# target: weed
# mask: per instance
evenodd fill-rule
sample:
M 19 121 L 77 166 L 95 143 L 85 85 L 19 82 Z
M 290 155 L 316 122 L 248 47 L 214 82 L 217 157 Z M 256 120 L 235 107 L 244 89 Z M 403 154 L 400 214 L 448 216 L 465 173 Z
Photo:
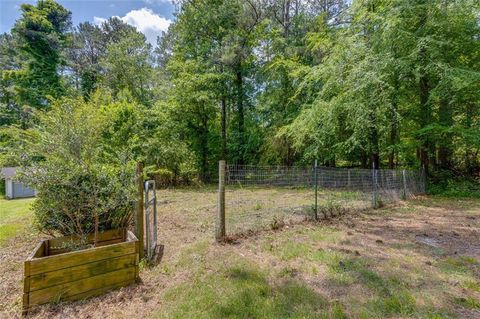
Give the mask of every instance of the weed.
M 326 200 L 326 201 L 322 206 L 318 207 L 318 212 L 324 216 L 324 218 L 332 217 L 337 216 L 344 214 L 346 210 L 339 202 L 334 200 L 330 198 Z
M 373 309 L 376 313 L 380 313 L 384 316 L 392 316 L 394 315 L 409 316 L 413 315 L 416 311 L 416 301 L 414 297 L 409 293 L 405 291 L 398 291 L 391 295 L 387 296 L 383 296 L 379 297 L 372 302 L 371 305 Z
M 469 309 L 480 310 L 480 302 L 475 299 L 471 297 L 458 297 L 454 298 L 454 303 L 458 304 L 464 307 Z
M 147 267 L 148 269 L 148 260 L 146 259 L 142 259 L 141 261 L 140 259 L 139 266 L 140 271 L 142 271 L 146 269 Z
M 285 222 L 283 217 L 281 216 L 274 216 L 273 219 L 270 224 L 270 228 L 273 230 L 277 230 L 282 228 L 285 226 Z
M 336 319 L 348 319 L 348 317 L 345 312 L 344 307 L 338 302 L 334 302 L 330 309 L 331 315 L 330 317 Z
M 291 267 L 285 267 L 280 271 L 279 276 L 282 277 L 292 278 L 297 276 L 299 272 L 298 269 Z
M 472 257 L 462 256 L 457 257 L 448 257 L 440 262 L 440 269 L 446 273 L 453 274 L 463 274 L 470 275 L 472 272 L 471 267 L 478 265 L 478 261 Z
M 466 280 L 462 285 L 463 288 L 470 290 L 474 292 L 480 292 L 480 283 L 476 281 L 472 280 Z

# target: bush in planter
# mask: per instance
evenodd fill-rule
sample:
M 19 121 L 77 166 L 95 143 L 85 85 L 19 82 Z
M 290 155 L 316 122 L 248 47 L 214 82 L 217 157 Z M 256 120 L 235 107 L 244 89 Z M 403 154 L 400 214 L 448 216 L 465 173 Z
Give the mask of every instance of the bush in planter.
M 54 235 L 77 235 L 82 237 L 93 232 L 128 226 L 131 221 L 136 193 L 134 179 L 135 165 L 128 151 L 120 151 L 115 154 L 107 148 L 108 142 L 103 137 L 108 129 L 108 115 L 99 108 L 79 100 L 64 99 L 54 104 L 51 110 L 45 113 L 39 114 L 39 124 L 25 136 L 26 143 L 22 149 L 22 156 L 25 166 L 21 176 L 24 181 L 37 190 L 37 199 L 34 204 L 35 222 L 39 230 Z

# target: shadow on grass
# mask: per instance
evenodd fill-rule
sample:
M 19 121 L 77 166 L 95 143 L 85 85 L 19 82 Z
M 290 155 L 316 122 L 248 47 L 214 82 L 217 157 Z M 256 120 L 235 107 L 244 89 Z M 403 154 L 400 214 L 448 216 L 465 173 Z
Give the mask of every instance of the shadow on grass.
M 340 304 L 336 303 L 330 303 L 322 296 L 299 281 L 291 279 L 281 281 L 273 284 L 262 272 L 247 266 L 243 265 L 230 268 L 221 274 L 210 275 L 194 283 L 177 289 L 166 296 L 167 299 L 175 300 L 175 308 L 170 312 L 164 313 L 158 317 L 171 318 L 292 318 L 347 318 Z
M 350 282 L 357 283 L 369 288 L 372 294 L 368 301 L 360 308 L 361 317 L 376 318 L 396 317 L 435 318 L 445 318 L 456 317 L 449 308 L 435 306 L 434 302 L 429 302 L 428 299 L 420 301 L 416 298 L 428 295 L 428 290 L 423 291 L 415 285 L 410 284 L 414 280 L 404 273 L 391 273 L 388 275 L 381 275 L 371 267 L 372 261 L 361 257 L 347 257 L 338 263 L 328 265 L 330 273 L 330 280 L 335 285 L 344 285 L 345 277 L 348 277 Z
M 214 309 L 213 313 L 215 317 L 230 318 L 278 318 L 301 317 L 313 317 L 317 314 L 328 311 L 329 307 L 328 302 L 322 297 L 309 288 L 297 281 L 289 280 L 276 285 L 271 285 L 266 278 L 257 272 L 238 268 L 234 268 L 229 271 L 228 277 L 236 288 L 236 293 L 221 301 Z

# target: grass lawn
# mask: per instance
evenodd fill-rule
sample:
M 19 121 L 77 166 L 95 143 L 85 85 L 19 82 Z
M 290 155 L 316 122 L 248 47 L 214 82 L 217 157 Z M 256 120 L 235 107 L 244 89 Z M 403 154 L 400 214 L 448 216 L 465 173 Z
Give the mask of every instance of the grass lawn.
M 26 199 L 20 199 L 12 200 L 0 199 L 0 247 L 4 246 L 8 241 L 10 239 L 22 233 L 29 224 L 31 220 L 31 214 L 30 207 L 34 199 L 30 198 Z
M 32 316 L 40 318 L 253 318 L 480 318 L 480 200 L 425 197 L 378 209 L 346 214 L 316 223 L 301 220 L 277 230 L 268 230 L 252 233 L 227 244 L 215 244 L 213 238 L 216 195 L 214 190 L 177 189 L 158 191 L 159 227 L 159 241 L 164 247 L 163 257 L 159 265 L 152 267 L 143 266 L 141 273 L 142 283 L 111 292 L 101 297 L 78 302 L 44 306 L 33 312 Z M 41 236 L 27 231 L 30 215 L 20 208 L 15 213 L 8 212 L 9 224 L 21 223 L 25 228 L 19 232 L 32 235 L 16 237 L 18 244 L 0 247 L 0 269 L 1 277 L 0 318 L 18 316 L 21 304 L 22 262 Z M 244 216 L 250 218 L 259 214 L 256 192 L 243 191 L 226 199 L 251 204 L 255 213 Z M 271 195 L 261 194 L 266 199 L 261 205 L 265 208 Z M 294 196 L 280 192 L 282 197 L 295 200 Z M 297 199 L 303 206 L 304 198 L 300 193 Z

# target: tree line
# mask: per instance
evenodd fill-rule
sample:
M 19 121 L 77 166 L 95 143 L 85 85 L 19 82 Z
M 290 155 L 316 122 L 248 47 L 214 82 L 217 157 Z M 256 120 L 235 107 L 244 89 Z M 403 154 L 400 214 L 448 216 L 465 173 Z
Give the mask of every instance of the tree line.
M 0 161 L 2 165 L 18 165 L 18 154 L 10 150 L 21 148 L 23 134 L 38 126 L 39 117 L 47 116 L 54 104 L 66 99 L 80 101 L 107 114 L 108 126 L 102 130 L 103 145 L 113 157 L 122 154 L 145 162 L 150 173 L 162 176 L 167 183 L 186 182 L 196 178 L 206 182 L 214 175 L 219 158 L 238 164 L 293 165 L 310 165 L 316 158 L 322 165 L 372 168 L 425 167 L 431 175 L 441 172 L 465 176 L 476 176 L 480 171 L 480 4 L 473 0 L 188 0 L 176 2 L 175 20 L 153 46 L 133 27 L 114 17 L 99 25 L 85 22 L 73 27 L 70 12 L 53 0 L 40 0 L 36 5 L 22 4 L 21 14 L 11 31 L 0 36 Z

